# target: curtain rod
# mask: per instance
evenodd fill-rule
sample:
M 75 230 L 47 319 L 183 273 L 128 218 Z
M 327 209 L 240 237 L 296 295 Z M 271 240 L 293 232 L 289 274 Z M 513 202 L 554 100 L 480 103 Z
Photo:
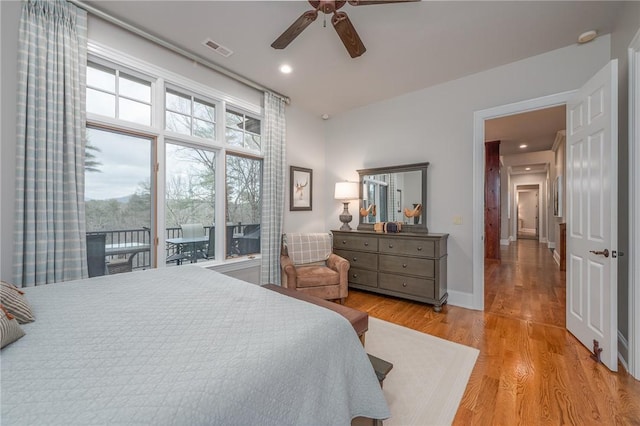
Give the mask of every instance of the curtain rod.
M 67 0 L 67 1 L 88 12 L 94 15 L 120 27 L 130 32 L 140 36 L 165 48 L 196 62 L 247 86 L 262 91 L 269 91 L 283 98 L 287 104 L 290 104 L 290 98 L 245 77 L 211 61 L 173 44 L 163 39 L 134 26 L 94 7 L 77 0 Z

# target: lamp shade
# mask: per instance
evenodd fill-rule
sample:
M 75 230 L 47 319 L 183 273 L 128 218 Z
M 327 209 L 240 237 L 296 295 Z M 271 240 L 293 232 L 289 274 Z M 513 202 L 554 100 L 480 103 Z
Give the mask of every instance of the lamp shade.
M 335 187 L 334 198 L 338 200 L 349 200 L 358 199 L 359 197 L 358 187 L 358 183 L 345 181 L 346 182 L 336 182 Z

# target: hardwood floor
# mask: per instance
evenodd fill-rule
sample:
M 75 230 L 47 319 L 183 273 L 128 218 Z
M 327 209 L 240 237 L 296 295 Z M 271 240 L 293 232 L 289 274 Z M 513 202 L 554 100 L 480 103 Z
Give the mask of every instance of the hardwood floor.
M 521 240 L 501 249 L 502 263 L 488 263 L 485 268 L 485 312 L 445 305 L 441 313 L 435 313 L 429 305 L 350 289 L 345 305 L 368 312 L 372 316 L 479 349 L 480 353 L 454 421 L 454 425 L 562 425 L 640 425 L 640 384 L 621 367 L 616 374 L 590 359 L 590 353 L 565 328 L 565 280 L 548 249 L 533 240 Z

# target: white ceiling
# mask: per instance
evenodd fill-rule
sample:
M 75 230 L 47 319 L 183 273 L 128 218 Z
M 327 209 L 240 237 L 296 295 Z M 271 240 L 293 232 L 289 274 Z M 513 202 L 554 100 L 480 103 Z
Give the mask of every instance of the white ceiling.
M 510 155 L 541 151 L 550 150 L 555 140 L 557 132 L 565 129 L 566 120 L 565 115 L 566 107 L 563 105 L 555 107 L 502 117 L 485 121 L 485 141 L 500 140 L 500 155 Z M 519 147 L 523 144 L 527 145 L 526 149 Z
M 486 2 L 482 1 L 419 2 L 360 6 L 345 5 L 341 10 L 347 13 L 367 48 L 362 57 L 351 59 L 331 25 L 329 15 L 325 29 L 322 14 L 284 50 L 275 50 L 269 45 L 304 12 L 312 7 L 305 1 L 86 1 L 95 7 L 206 58 L 230 70 L 291 98 L 292 104 L 319 116 L 323 114 L 335 115 L 350 109 L 424 88 L 575 43 L 578 35 L 586 30 L 595 29 L 601 34 L 609 34 L 621 2 L 543 1 Z M 203 46 L 202 42 L 208 38 L 234 51 L 232 56 L 225 58 Z M 285 62 L 293 66 L 293 73 L 283 76 L 277 68 Z

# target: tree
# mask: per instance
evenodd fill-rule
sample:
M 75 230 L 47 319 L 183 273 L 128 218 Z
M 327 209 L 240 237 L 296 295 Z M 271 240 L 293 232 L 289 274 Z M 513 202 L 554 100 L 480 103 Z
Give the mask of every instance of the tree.
M 101 151 L 99 148 L 91 144 L 87 137 L 85 148 L 85 172 L 96 172 L 100 173 L 101 171 L 98 167 L 103 165 L 97 159 L 96 153 L 100 153 Z

